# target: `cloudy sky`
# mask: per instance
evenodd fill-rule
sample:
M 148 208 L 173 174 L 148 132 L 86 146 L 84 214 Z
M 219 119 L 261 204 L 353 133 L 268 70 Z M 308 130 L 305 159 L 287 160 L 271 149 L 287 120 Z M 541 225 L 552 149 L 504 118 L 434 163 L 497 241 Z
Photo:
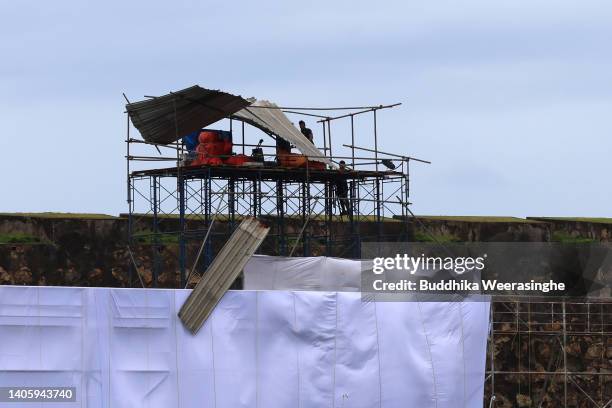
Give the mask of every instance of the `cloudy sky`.
M 415 212 L 422 214 L 489 215 L 612 216 L 612 4 L 608 1 L 485 1 L 320 1 L 298 2 L 110 1 L 91 3 L 80 1 L 0 1 L 0 212 L 51 211 L 125 213 L 124 106 L 122 91 L 135 100 L 196 84 L 235 93 L 272 100 L 286 106 L 342 106 L 401 102 L 403 106 L 380 114 L 381 148 L 431 160 L 433 165 L 414 166 L 412 197 Z M 366 128 L 358 131 L 360 145 L 371 144 Z M 344 140 L 339 127 L 338 144 Z

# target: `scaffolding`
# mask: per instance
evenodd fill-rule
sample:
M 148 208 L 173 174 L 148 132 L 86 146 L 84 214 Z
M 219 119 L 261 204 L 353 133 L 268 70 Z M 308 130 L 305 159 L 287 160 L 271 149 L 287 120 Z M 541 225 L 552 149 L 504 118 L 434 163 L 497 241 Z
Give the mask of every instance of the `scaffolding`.
M 597 299 L 579 300 L 548 299 L 544 300 L 496 298 L 492 303 L 485 387 L 485 407 L 555 407 L 612 408 L 612 302 Z
M 254 216 L 266 221 L 271 228 L 269 236 L 260 249 L 262 253 L 284 256 L 307 256 L 318 255 L 359 258 L 363 241 L 407 241 L 410 237 L 408 210 L 410 191 L 410 162 L 430 163 L 424 160 L 379 150 L 378 112 L 400 104 L 349 108 L 281 108 L 285 114 L 314 118 L 321 126 L 323 158 L 335 164 L 345 160 L 348 172 L 306 163 L 305 168 L 285 168 L 274 162 L 275 153 L 263 153 L 264 165 L 260 167 L 210 166 L 185 166 L 186 148 L 180 140 L 170 144 L 153 143 L 131 137 L 129 114 L 127 120 L 126 140 L 128 223 L 128 245 L 133 249 L 136 245 L 146 243 L 150 252 L 154 288 L 162 269 L 161 255 L 168 244 L 178 245 L 178 260 L 181 288 L 186 285 L 189 274 L 202 272 L 211 262 L 217 250 L 230 235 L 242 217 Z M 245 154 L 249 149 L 258 147 L 274 149 L 275 145 L 250 144 L 244 128 L 250 124 L 229 115 L 224 121 L 232 135 L 234 151 Z M 350 132 L 350 144 L 343 145 L 350 154 L 334 154 L 331 124 L 341 120 L 346 121 L 345 129 Z M 368 148 L 356 145 L 355 118 L 370 114 L 371 136 L 367 138 Z M 142 168 L 141 162 L 173 164 L 169 167 Z M 349 112 L 334 116 L 321 115 L 321 110 Z M 338 194 L 338 184 L 344 184 L 348 190 L 346 196 Z M 382 225 L 390 220 L 395 223 L 392 233 Z M 144 148 L 149 150 L 144 154 L 134 153 Z M 131 267 L 130 276 L 134 276 L 135 261 Z M 172 154 L 163 156 L 162 149 Z M 279 135 L 267 134 L 274 139 Z

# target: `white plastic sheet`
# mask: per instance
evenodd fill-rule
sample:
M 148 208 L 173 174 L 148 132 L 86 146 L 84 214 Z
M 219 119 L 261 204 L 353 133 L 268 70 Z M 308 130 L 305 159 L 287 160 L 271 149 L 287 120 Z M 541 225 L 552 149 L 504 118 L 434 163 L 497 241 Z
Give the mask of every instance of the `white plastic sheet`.
M 362 270 L 371 271 L 372 267 L 372 260 L 356 260 L 328 257 L 281 257 L 261 255 L 254 255 L 248 262 L 244 269 L 244 288 L 248 290 L 299 290 L 356 292 L 361 290 L 361 276 Z M 379 277 L 384 280 L 397 281 L 403 278 L 403 270 L 387 270 Z M 432 273 L 419 268 L 414 274 L 418 275 L 428 275 Z
M 52 407 L 148 407 L 220 407 L 386 407 L 482 407 L 486 342 L 489 307 L 487 303 L 363 303 L 359 293 L 294 291 L 230 291 L 224 297 L 198 334 L 193 336 L 181 326 L 176 314 L 188 294 L 188 290 L 166 290 L 36 287 L 0 287 L 0 386 L 73 386 L 77 388 L 77 401 L 73 403 L 53 403 Z M 42 407 L 40 403 L 27 403 L 19 407 Z
M 358 292 L 361 287 L 361 275 L 362 261 L 328 257 L 280 257 L 261 255 L 253 255 L 244 268 L 244 288 L 248 290 L 297 290 Z

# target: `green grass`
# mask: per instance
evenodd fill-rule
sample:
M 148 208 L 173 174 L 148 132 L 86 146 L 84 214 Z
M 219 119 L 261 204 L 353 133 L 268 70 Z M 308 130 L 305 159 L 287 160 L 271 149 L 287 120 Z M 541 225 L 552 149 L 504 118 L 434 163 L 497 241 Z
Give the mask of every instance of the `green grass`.
M 113 216 L 105 214 L 87 213 L 67 213 L 51 212 L 29 213 L 22 213 L 18 212 L 16 213 L 0 213 L 0 216 L 17 217 L 41 218 L 50 219 L 117 219 L 118 217 Z
M 450 234 L 437 234 L 431 235 L 421 231 L 415 231 L 414 236 L 414 242 L 434 242 L 443 243 L 462 242 L 460 238 L 454 235 Z
M 0 234 L 0 244 L 15 244 L 20 243 L 18 244 L 27 243 L 42 243 L 43 241 L 38 237 L 32 236 L 27 234 L 17 233 L 11 234 Z
M 577 237 L 563 231 L 555 231 L 552 235 L 552 242 L 555 242 L 571 244 L 575 243 L 576 244 L 582 244 L 598 242 L 598 241 L 590 238 L 582 237 Z
M 439 215 L 435 216 L 427 215 L 417 215 L 417 218 L 425 220 L 455 221 L 460 222 L 472 222 L 485 223 L 489 222 L 500 223 L 535 223 L 540 222 L 532 220 L 515 217 L 503 216 L 447 216 Z
M 593 223 L 608 224 L 612 224 L 612 218 L 596 217 L 529 217 L 529 218 L 538 220 L 547 221 L 561 221 L 578 222 Z

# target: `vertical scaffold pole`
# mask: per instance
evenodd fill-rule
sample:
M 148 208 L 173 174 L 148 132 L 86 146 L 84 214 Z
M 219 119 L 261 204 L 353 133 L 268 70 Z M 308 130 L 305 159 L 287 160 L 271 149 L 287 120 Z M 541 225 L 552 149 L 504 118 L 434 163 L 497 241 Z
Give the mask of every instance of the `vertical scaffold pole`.
M 331 240 L 332 230 L 333 200 L 334 200 L 332 188 L 332 180 L 325 180 L 324 192 L 325 196 L 324 202 L 325 208 L 325 256 L 332 256 L 332 242 Z
M 276 183 L 276 200 L 277 220 L 278 246 L 278 254 L 281 256 L 286 256 L 287 254 L 286 239 L 285 234 L 286 232 L 285 227 L 284 194 L 284 184 L 282 180 L 278 180 Z
M 185 287 L 186 283 L 186 258 L 185 215 L 185 203 L 184 184 L 184 180 L 183 176 L 179 171 L 178 176 L 178 185 L 179 207 L 179 264 L 181 287 Z
M 377 127 L 377 111 L 375 108 L 373 111 L 374 135 L 374 146 L 375 164 L 375 168 L 378 173 L 379 166 L 378 157 L 378 148 Z
M 310 208 L 310 190 L 309 167 L 307 161 L 306 168 L 306 180 L 302 184 L 302 203 L 301 207 L 302 213 L 302 219 L 303 231 L 302 240 L 303 252 L 302 256 L 310 256 L 310 235 L 306 223 L 309 221 L 311 209 Z M 298 235 L 298 239 L 300 238 Z
M 181 166 L 181 145 L 179 133 L 177 112 L 176 103 L 176 99 L 173 99 L 174 118 L 177 158 L 176 157 L 177 180 L 177 189 L 179 216 L 179 261 L 180 287 L 185 287 L 187 275 L 186 272 L 186 257 L 185 214 L 185 182 Z
M 563 351 L 564 367 L 563 371 L 564 377 L 564 407 L 567 407 L 568 379 L 567 356 L 567 331 L 566 308 L 566 304 L 565 300 L 562 301 L 563 335 Z
M 212 202 L 213 198 L 212 189 L 212 184 L 211 171 L 209 167 L 205 172 L 204 181 L 204 215 L 205 223 L 207 230 L 210 230 L 210 234 L 213 235 L 212 226 Z M 208 239 L 205 244 L 204 255 L 204 264 L 203 271 L 211 264 L 213 258 L 212 249 L 212 239 Z
M 350 114 L 351 124 L 351 153 L 352 161 L 351 168 L 354 169 L 355 167 L 355 143 L 354 124 L 354 115 Z
M 232 176 L 228 181 L 228 210 L 230 222 L 230 230 L 233 231 L 235 226 L 235 214 L 236 210 L 235 189 L 235 178 Z
M 382 235 L 381 212 L 381 180 L 378 174 L 379 169 L 378 154 L 378 148 L 377 125 L 377 111 L 375 108 L 373 111 L 374 137 L 374 145 L 375 165 L 375 169 L 377 173 L 375 181 L 375 197 L 376 213 L 377 235 L 377 241 L 380 242 Z
M 404 196 L 402 200 L 404 204 L 402 207 L 402 217 L 404 221 L 406 233 L 409 240 L 413 239 L 413 233 L 410 228 L 410 224 L 407 209 L 410 204 L 410 159 L 406 159 L 406 160 L 402 162 L 402 166 L 405 162 L 405 170 L 404 189 L 403 194 Z
M 495 343 L 494 330 L 494 322 L 493 318 L 495 303 L 491 301 L 490 310 L 489 333 L 489 339 L 490 361 L 490 367 L 491 389 L 491 395 L 490 399 L 489 408 L 492 407 L 496 398 L 495 393 L 495 360 L 494 347 Z
M 259 176 L 260 172 L 258 171 L 257 171 L 256 176 L 252 181 L 253 185 L 252 192 L 252 206 L 251 210 L 252 216 L 257 217 L 259 213 L 260 203 L 260 187 L 261 187 L 259 182 L 260 178 Z
M 128 247 L 131 248 L 133 244 L 132 240 L 133 230 L 133 219 L 132 186 L 132 181 L 130 173 L 130 124 L 129 113 L 126 113 L 126 167 L 127 175 L 126 179 L 127 187 L 128 220 L 128 227 L 127 236 Z M 132 262 L 128 262 L 128 281 L 130 288 L 132 285 L 134 267 Z
M 375 179 L 375 197 L 376 213 L 377 235 L 377 242 L 381 243 L 382 237 L 382 229 L 381 206 L 381 178 L 377 175 Z
M 357 231 L 355 220 L 355 211 L 358 215 L 359 210 L 356 204 L 356 188 L 358 188 L 357 184 L 354 179 L 350 182 L 349 211 L 350 231 L 352 238 L 353 252 L 353 256 L 355 259 L 359 259 L 361 255 L 360 250 L 360 244 L 359 235 Z M 350 114 L 351 134 L 351 169 L 355 170 L 355 143 L 354 120 L 354 115 Z
M 241 123 L 241 127 L 242 145 L 242 153 L 244 156 L 245 152 L 245 125 L 243 121 Z
M 331 132 L 331 120 L 328 120 L 327 123 L 327 133 L 329 144 L 329 156 L 331 160 L 333 157 L 332 145 Z
M 351 180 L 349 186 L 349 217 L 351 240 L 351 244 L 353 248 L 352 254 L 354 259 L 360 259 L 360 246 L 359 235 L 357 231 L 357 227 L 354 214 L 355 210 L 356 184 L 355 180 Z
M 158 181 L 157 176 L 152 176 L 152 194 L 153 198 L 152 202 L 153 216 L 153 243 L 152 247 L 153 251 L 153 279 L 152 286 L 157 288 L 157 284 L 160 266 L 160 250 L 159 239 L 158 200 Z
M 323 140 L 324 146 L 323 151 L 324 155 L 327 155 L 327 143 L 326 128 L 325 121 L 322 122 L 323 136 Z

